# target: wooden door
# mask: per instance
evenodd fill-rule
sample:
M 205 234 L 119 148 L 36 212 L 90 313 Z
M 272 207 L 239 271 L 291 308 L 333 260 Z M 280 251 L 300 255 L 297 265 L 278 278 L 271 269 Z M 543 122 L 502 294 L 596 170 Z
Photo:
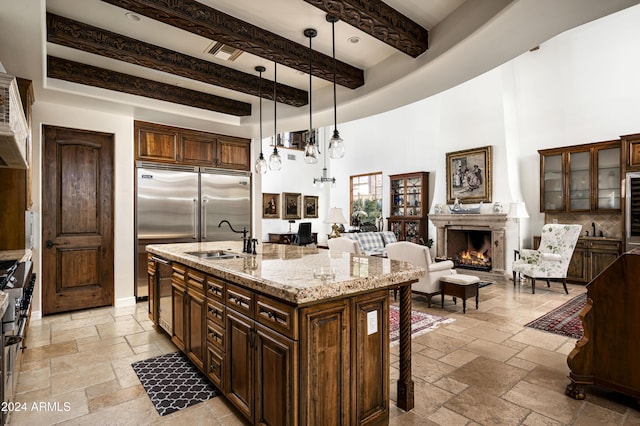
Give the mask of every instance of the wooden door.
M 44 126 L 43 193 L 42 244 L 43 274 L 43 313 L 47 314 L 112 305 L 114 295 L 113 196 L 113 135 L 72 129 Z

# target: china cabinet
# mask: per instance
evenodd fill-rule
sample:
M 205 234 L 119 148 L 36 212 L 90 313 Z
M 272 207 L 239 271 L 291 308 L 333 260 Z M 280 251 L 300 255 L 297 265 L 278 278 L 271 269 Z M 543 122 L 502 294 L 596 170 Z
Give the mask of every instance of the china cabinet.
M 429 176 L 429 172 L 416 172 L 406 174 L 390 175 L 390 216 L 388 219 L 388 230 L 394 232 L 398 240 L 404 240 L 413 242 L 423 244 L 428 240 L 427 221 L 428 206 Z
M 540 212 L 620 212 L 621 192 L 621 169 L 620 165 L 621 141 L 612 141 L 542 150 L 539 151 L 540 157 Z

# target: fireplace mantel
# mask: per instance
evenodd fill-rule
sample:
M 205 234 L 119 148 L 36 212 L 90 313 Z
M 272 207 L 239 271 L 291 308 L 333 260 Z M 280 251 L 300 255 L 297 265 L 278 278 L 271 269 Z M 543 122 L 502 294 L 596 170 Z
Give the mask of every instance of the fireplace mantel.
M 492 267 L 491 274 L 504 276 L 506 262 L 505 235 L 509 220 L 506 213 L 482 214 L 430 214 L 429 218 L 437 229 L 437 256 L 446 256 L 447 250 L 447 230 L 487 230 L 491 231 L 492 259 Z

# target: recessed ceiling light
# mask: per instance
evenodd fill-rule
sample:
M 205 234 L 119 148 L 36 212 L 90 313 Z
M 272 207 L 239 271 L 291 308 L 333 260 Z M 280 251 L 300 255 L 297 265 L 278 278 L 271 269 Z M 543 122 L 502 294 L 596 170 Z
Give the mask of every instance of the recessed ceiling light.
M 354 44 L 356 44 L 360 42 L 360 38 L 356 36 L 352 36 L 347 39 L 349 43 Z
M 124 15 L 130 20 L 136 22 L 140 21 L 140 16 L 136 14 L 131 12 L 128 12 Z

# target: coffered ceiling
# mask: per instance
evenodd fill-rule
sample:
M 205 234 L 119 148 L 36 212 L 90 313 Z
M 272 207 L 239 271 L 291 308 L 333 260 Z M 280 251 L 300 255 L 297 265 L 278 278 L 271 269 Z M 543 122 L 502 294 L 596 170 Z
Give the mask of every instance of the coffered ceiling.
M 467 0 L 215 0 L 29 0 L 29 7 L 39 3 L 38 14 L 21 12 L 22 2 L 0 0 L 5 22 L 10 21 L 10 27 L 0 31 L 0 60 L 6 65 L 17 64 L 13 72 L 34 80 L 38 100 L 69 98 L 95 108 L 129 108 L 137 118 L 180 124 L 181 118 L 234 127 L 245 133 L 244 127 L 255 127 L 259 90 L 267 101 L 273 100 L 274 67 L 277 62 L 278 115 L 284 131 L 305 127 L 309 109 L 309 58 L 313 59 L 312 98 L 318 126 L 332 123 L 333 87 L 332 28 L 326 17 L 328 12 L 340 18 L 335 25 L 336 75 L 340 122 L 388 110 L 427 97 L 474 77 L 534 47 L 565 30 L 638 3 L 634 0 Z M 39 38 L 34 34 L 30 42 L 3 35 L 22 27 L 40 30 Z M 311 52 L 304 29 L 317 29 Z M 24 45 L 23 55 L 36 55 L 34 62 L 19 57 L 19 45 Z M 261 87 L 256 69 L 258 65 L 266 66 Z M 40 63 L 25 70 L 24 63 Z M 12 17 L 32 22 L 15 22 Z

